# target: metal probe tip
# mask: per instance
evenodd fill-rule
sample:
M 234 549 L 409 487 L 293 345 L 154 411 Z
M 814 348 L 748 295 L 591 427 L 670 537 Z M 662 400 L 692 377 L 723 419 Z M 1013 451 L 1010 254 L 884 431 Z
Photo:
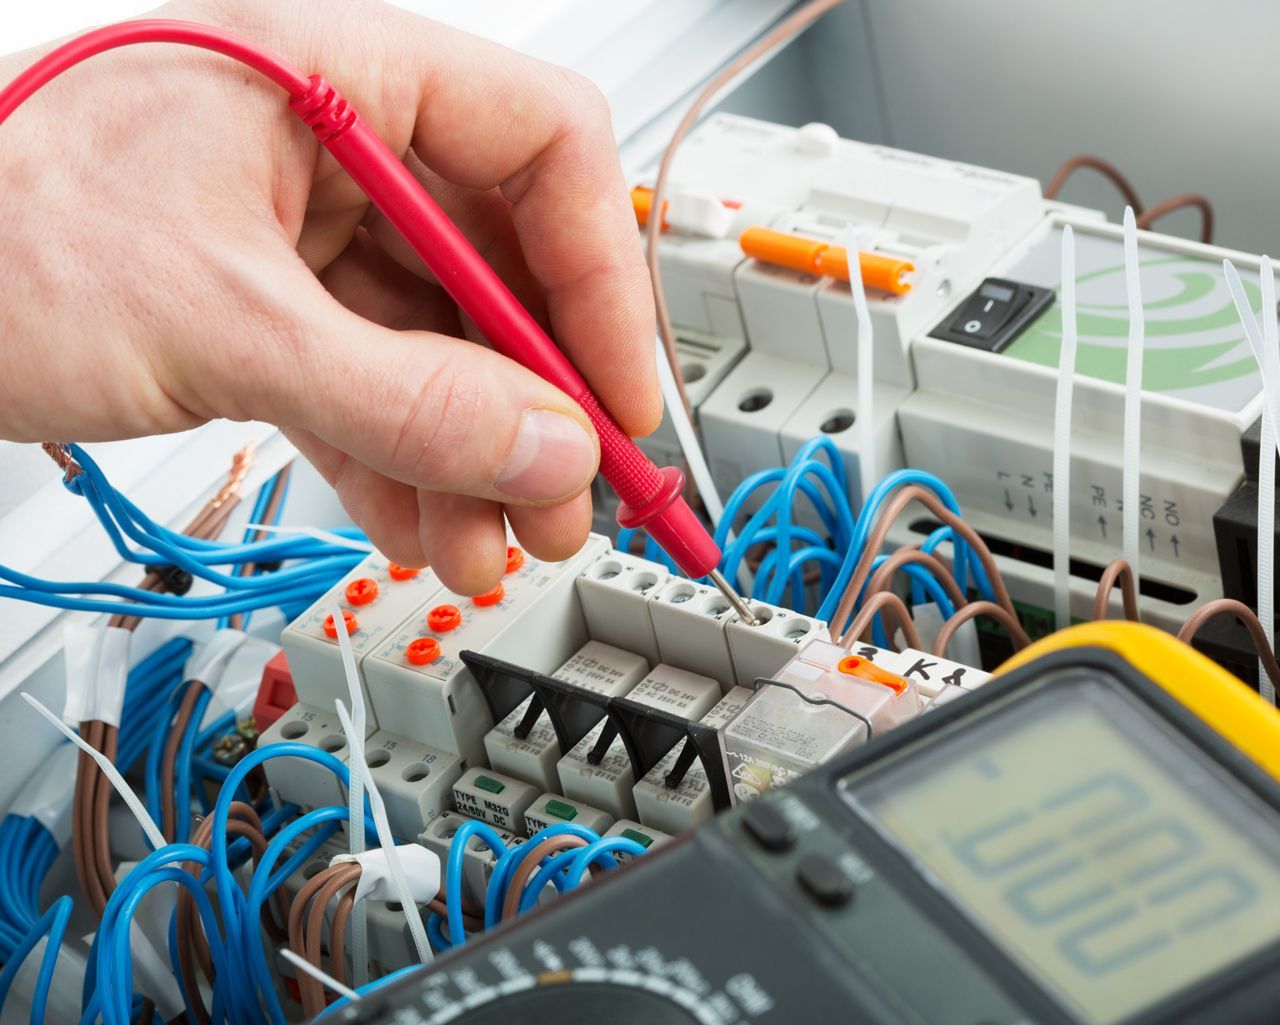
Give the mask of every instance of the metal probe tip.
M 746 624 L 753 627 L 760 625 L 760 621 L 752 611 L 747 603 L 732 587 L 718 570 L 712 569 L 708 575 L 710 579 L 729 602 L 733 609 Z

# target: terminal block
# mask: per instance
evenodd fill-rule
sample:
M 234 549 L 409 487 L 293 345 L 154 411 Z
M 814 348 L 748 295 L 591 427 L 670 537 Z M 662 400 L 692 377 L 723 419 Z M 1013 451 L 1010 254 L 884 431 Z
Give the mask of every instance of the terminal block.
M 489 879 L 497 860 L 497 856 L 491 847 L 478 837 L 472 837 L 467 843 L 463 861 L 463 893 L 465 898 L 477 904 L 483 904 Z M 468 816 L 448 810 L 433 820 L 418 838 L 418 842 L 436 854 L 442 866 L 447 864 L 450 849 L 458 828 L 464 823 L 471 820 Z M 496 826 L 494 830 L 507 846 L 523 844 L 525 837 Z
M 307 810 L 330 805 L 343 805 L 346 800 L 344 789 L 335 775 L 322 765 L 298 758 L 274 758 L 265 762 L 263 767 L 270 785 L 283 800 Z M 310 706 L 299 702 L 275 721 L 258 739 L 259 748 L 281 742 L 303 744 L 328 753 L 346 763 L 351 752 L 333 705 L 328 708 Z
M 605 811 L 557 794 L 543 794 L 525 812 L 526 835 L 532 836 L 539 831 L 553 825 L 571 823 L 588 828 L 602 835 L 614 823 L 614 817 Z
M 473 767 L 461 776 L 453 786 L 454 804 L 460 813 L 483 820 L 493 826 L 520 835 L 525 835 L 525 812 L 539 795 L 537 788 L 532 785 L 483 767 Z
M 721 733 L 727 770 L 736 802 L 753 799 L 794 779 L 815 766 L 918 715 L 922 707 L 917 684 L 831 642 L 812 641 L 772 679 L 760 681 L 758 690 Z
M 433 818 L 452 807 L 454 785 L 467 767 L 461 756 L 434 748 L 384 730 L 378 730 L 365 743 L 365 757 L 373 778 L 383 799 L 392 833 L 397 839 L 406 840 L 417 836 Z
M 620 819 L 613 824 L 604 835 L 606 838 L 621 837 L 632 840 L 648 851 L 654 850 L 670 842 L 674 838 L 662 831 L 628 819 Z M 632 859 L 632 855 L 620 851 L 613 854 L 620 863 L 624 863 Z

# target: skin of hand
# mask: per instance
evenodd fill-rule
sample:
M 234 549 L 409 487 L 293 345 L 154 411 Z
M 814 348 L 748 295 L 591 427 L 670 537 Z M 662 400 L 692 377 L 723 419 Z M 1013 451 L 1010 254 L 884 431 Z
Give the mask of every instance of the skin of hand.
M 580 407 L 557 389 L 486 347 L 415 256 L 293 114 L 281 90 L 230 59 L 184 47 L 148 43 L 96 56 L 39 91 L 0 128 L 0 261 L 7 293 L 0 314 L 0 437 L 17 441 L 120 439 L 187 429 L 216 418 L 277 423 L 335 488 L 349 513 L 388 558 L 408 566 L 432 565 L 446 585 L 461 593 L 480 594 L 499 581 L 505 562 L 504 512 L 522 546 L 539 559 L 565 559 L 586 539 L 599 445 Z M 625 431 L 648 434 L 660 420 L 650 288 L 605 103 L 597 89 L 576 74 L 371 0 L 180 0 L 153 13 L 233 30 L 332 82 L 412 169 L 519 299 L 554 336 Z M 0 59 L 0 81 L 8 81 L 47 48 Z

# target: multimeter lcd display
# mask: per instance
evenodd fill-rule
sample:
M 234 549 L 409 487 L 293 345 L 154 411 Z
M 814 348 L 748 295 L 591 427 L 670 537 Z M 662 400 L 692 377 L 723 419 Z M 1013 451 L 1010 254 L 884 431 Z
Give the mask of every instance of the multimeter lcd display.
M 849 795 L 862 812 L 1032 977 L 1096 1025 L 1114 1024 L 1210 976 L 1280 937 L 1280 823 L 1275 812 L 1163 720 L 1106 678 L 1073 669 L 1022 697 L 853 784 Z

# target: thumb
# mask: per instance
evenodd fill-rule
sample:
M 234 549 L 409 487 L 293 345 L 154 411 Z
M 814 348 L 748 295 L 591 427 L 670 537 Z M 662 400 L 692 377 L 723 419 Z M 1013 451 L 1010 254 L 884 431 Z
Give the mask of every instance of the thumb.
M 481 345 L 426 331 L 394 331 L 361 318 L 337 302 L 312 278 L 309 297 L 292 316 L 273 317 L 267 341 L 257 331 L 237 331 L 236 348 L 251 347 L 253 374 L 243 373 L 244 360 L 217 359 L 223 379 L 229 366 L 241 368 L 230 380 L 204 382 L 224 397 L 212 400 L 218 415 L 247 417 L 303 429 L 383 475 L 421 489 L 475 497 L 512 505 L 555 505 L 583 492 L 595 475 L 599 454 L 595 433 L 577 403 L 527 369 Z

